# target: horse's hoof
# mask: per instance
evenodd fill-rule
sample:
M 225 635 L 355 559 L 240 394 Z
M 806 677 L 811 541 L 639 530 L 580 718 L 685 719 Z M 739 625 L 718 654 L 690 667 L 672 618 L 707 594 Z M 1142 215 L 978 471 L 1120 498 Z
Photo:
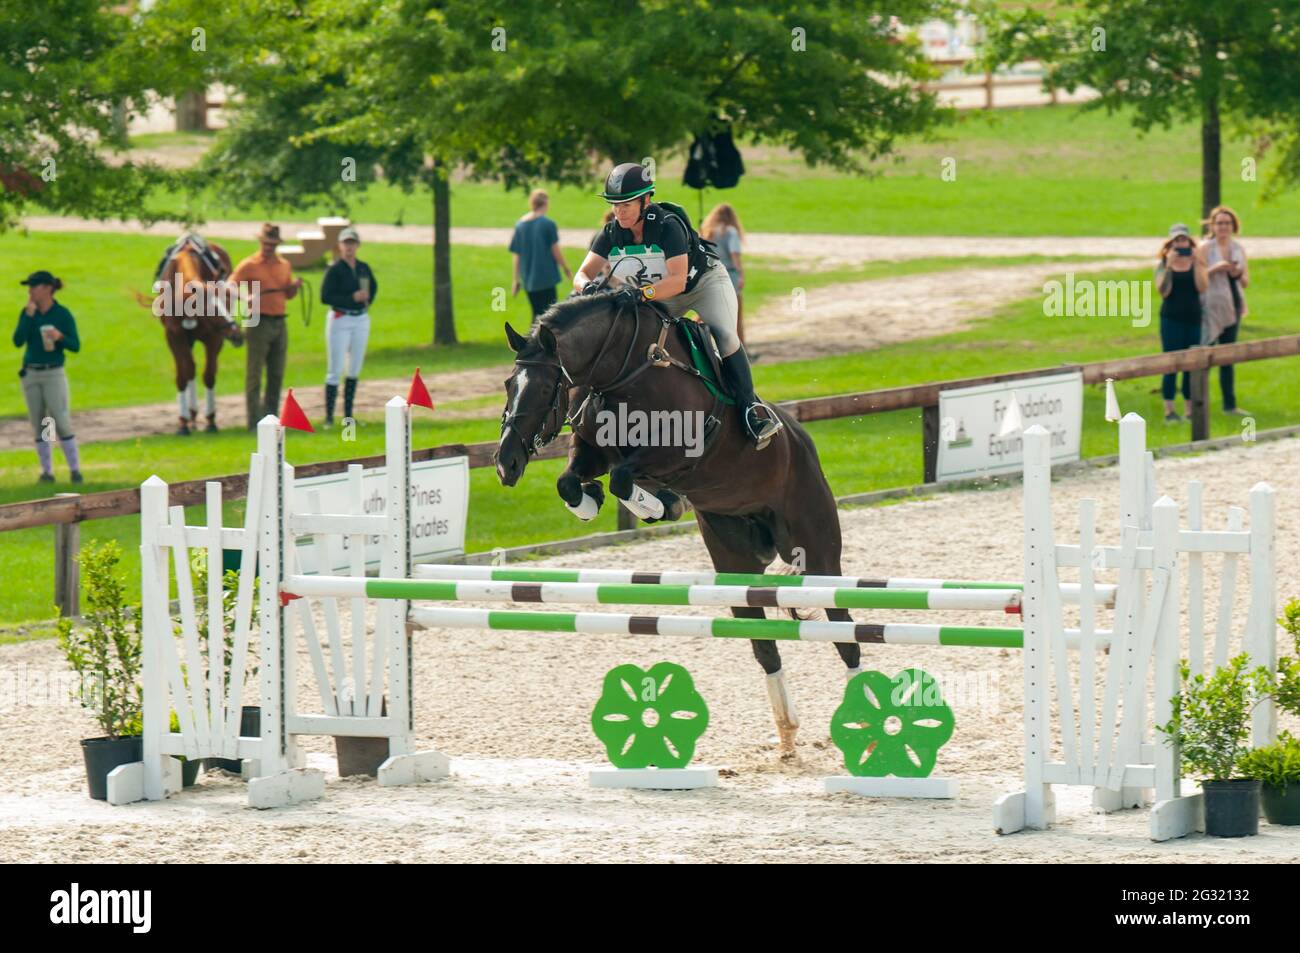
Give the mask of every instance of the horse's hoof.
M 182 422 L 175 432 L 176 435 L 181 436 L 186 436 L 190 435 L 191 431 L 189 427 L 186 423 Z
M 217 425 L 214 420 L 209 420 L 205 428 L 205 432 L 214 433 L 219 432 L 219 429 Z

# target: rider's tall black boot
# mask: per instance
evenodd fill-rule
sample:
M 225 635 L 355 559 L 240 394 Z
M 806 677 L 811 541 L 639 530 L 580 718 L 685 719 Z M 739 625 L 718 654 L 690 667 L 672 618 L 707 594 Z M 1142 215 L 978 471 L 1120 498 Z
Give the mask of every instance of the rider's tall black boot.
M 756 449 L 764 449 L 775 435 L 782 429 L 783 425 L 770 408 L 758 401 L 754 389 L 748 358 L 743 347 L 722 359 L 722 367 L 728 389 L 736 399 L 742 422 L 748 435 L 754 440 Z
M 344 385 L 344 419 L 353 419 L 353 409 L 355 396 L 358 382 L 358 378 L 345 378 Z
M 338 385 L 326 383 L 325 388 L 325 427 L 333 427 L 335 410 L 338 393 Z

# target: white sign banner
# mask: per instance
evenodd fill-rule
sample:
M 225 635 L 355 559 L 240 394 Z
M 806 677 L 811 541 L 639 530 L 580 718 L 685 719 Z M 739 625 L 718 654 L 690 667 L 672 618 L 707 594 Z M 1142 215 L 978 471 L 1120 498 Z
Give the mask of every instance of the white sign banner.
M 426 561 L 463 554 L 466 534 L 469 488 L 468 458 L 463 456 L 412 463 L 409 509 L 411 554 L 414 562 Z M 319 493 L 320 513 L 350 513 L 347 476 L 346 472 L 295 480 L 295 512 L 309 512 L 309 490 Z M 384 513 L 388 488 L 386 467 L 381 466 L 363 471 L 363 509 L 366 514 Z M 347 537 L 328 536 L 328 574 L 350 574 L 351 568 Z M 304 573 L 318 573 L 316 549 L 309 536 L 297 539 L 299 561 Z M 380 567 L 379 536 L 369 536 L 366 543 L 366 567 L 373 571 Z
M 1023 428 L 1041 424 L 1051 435 L 1051 461 L 1057 463 L 1079 459 L 1082 418 L 1082 372 L 1057 374 L 941 391 L 939 406 L 940 428 L 936 477 L 939 482 L 1016 472 L 1022 468 L 1023 450 L 1021 430 L 1002 436 L 1003 421 L 1015 395 Z

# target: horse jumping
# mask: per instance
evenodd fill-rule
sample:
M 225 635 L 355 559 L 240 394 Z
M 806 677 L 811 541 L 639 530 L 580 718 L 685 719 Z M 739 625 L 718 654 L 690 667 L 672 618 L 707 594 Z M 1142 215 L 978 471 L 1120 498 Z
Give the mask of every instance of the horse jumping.
M 232 271 L 231 259 L 222 246 L 191 233 L 185 235 L 167 251 L 156 272 L 154 290 L 169 297 L 169 306 L 160 309 L 167 342 L 174 360 L 179 422 L 177 434 L 188 435 L 196 426 L 198 408 L 196 388 L 197 367 L 193 354 L 194 343 L 201 343 L 204 350 L 203 382 L 206 390 L 206 431 L 217 431 L 215 390 L 219 354 L 226 340 L 239 347 L 243 341 L 242 333 L 225 306 L 222 284 Z
M 610 491 L 648 522 L 681 518 L 688 498 L 715 569 L 726 573 L 760 573 L 778 557 L 807 574 L 840 575 L 842 541 L 837 509 L 811 437 L 791 416 L 776 408 L 784 427 L 761 452 L 748 440 L 734 406 L 719 399 L 688 363 L 672 357 L 672 348 L 682 351 L 670 316 L 647 304 L 628 311 L 617 307 L 615 294 L 596 294 L 563 301 L 542 316 L 527 339 L 506 325 L 507 338 L 516 355 L 515 370 L 506 383 L 507 400 L 495 462 L 499 480 L 506 487 L 518 483 L 532 455 L 556 437 L 566 421 L 573 426 L 573 443 L 568 464 L 556 483 L 559 496 L 578 515 L 590 519 L 605 499 L 599 478 L 608 473 Z M 626 413 L 691 415 L 704 422 L 703 450 L 692 458 L 682 447 L 611 442 L 602 431 L 602 410 L 623 403 Z M 787 687 L 776 642 L 752 640 L 753 653 L 763 668 L 784 757 L 792 756 L 798 721 Z M 855 644 L 835 645 L 852 676 L 860 669 L 860 647 Z M 733 606 L 736 618 L 765 618 L 762 605 Z M 846 609 L 829 607 L 824 613 L 832 621 L 852 621 Z M 569 408 L 585 391 L 586 397 L 570 420 Z M 808 614 L 789 610 L 796 619 Z

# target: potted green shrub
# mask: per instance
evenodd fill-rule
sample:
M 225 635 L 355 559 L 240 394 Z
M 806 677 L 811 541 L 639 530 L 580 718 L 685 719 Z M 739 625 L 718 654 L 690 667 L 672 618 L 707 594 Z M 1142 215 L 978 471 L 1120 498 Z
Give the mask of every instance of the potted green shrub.
M 1300 740 L 1284 731 L 1276 743 L 1250 751 L 1241 761 L 1239 769 L 1243 775 L 1261 781 L 1261 800 L 1265 816 L 1270 823 L 1281 825 L 1300 825 Z M 1278 709 L 1300 717 L 1300 599 L 1293 599 L 1284 608 L 1284 614 L 1278 621 L 1292 638 L 1294 655 L 1280 658 L 1272 691 Z
M 1207 677 L 1201 673 L 1193 677 L 1185 660 L 1181 667 L 1182 689 L 1173 699 L 1173 717 L 1166 725 L 1156 726 L 1166 737 L 1166 743 L 1178 745 L 1183 771 L 1202 775 L 1206 834 L 1213 836 L 1236 837 L 1258 834 L 1261 781 L 1241 775 L 1239 763 L 1249 749 L 1250 716 L 1255 707 L 1272 692 L 1272 673 L 1264 666 L 1248 669 L 1249 655 L 1242 653 Z
M 1278 741 L 1270 745 L 1252 750 L 1243 756 L 1238 766 L 1239 773 L 1244 777 L 1255 779 L 1261 783 L 1261 801 L 1266 819 L 1272 824 L 1285 825 L 1300 825 L 1300 740 L 1283 731 Z
M 71 620 L 62 616 L 57 623 L 58 643 L 80 683 L 75 693 L 83 707 L 93 711 L 104 736 L 80 740 L 91 798 L 102 800 L 107 798 L 107 775 L 118 766 L 142 760 L 141 722 L 142 718 L 142 691 L 140 680 L 141 649 L 138 607 L 128 607 L 124 602 L 125 580 L 118 570 L 122 550 L 113 541 L 87 547 L 79 557 L 87 607 L 82 628 L 74 627 Z

